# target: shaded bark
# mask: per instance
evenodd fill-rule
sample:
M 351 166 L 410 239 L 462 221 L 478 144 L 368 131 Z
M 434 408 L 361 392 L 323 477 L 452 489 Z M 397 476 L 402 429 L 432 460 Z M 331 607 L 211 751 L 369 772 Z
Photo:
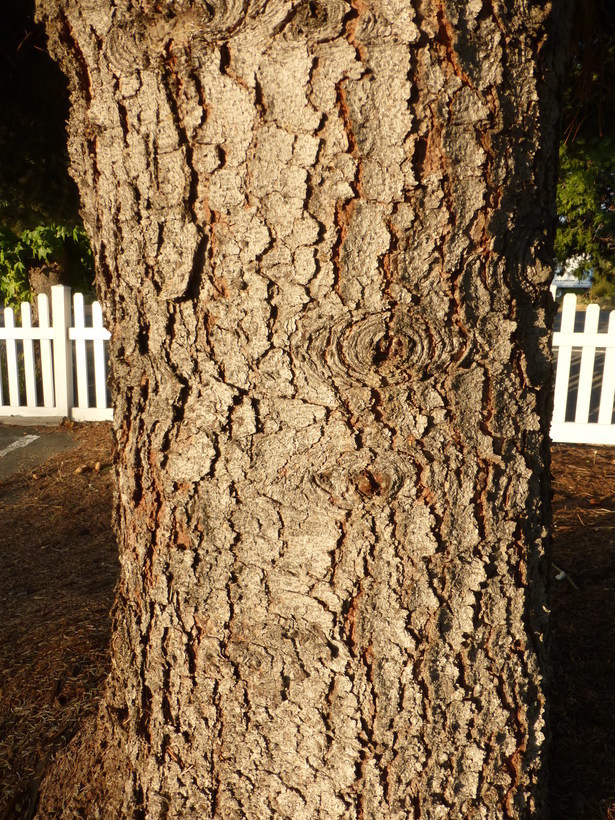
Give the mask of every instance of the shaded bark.
M 97 284 L 112 331 L 115 431 L 118 445 L 116 521 L 122 570 L 115 606 L 111 672 L 97 725 L 45 788 L 39 816 L 230 818 L 523 817 L 540 811 L 544 740 L 545 548 L 548 522 L 549 284 L 556 145 L 555 62 L 548 31 L 563 25 L 546 4 L 369 1 L 176 3 L 122 0 L 107 7 L 94 0 L 38 0 L 54 52 L 70 79 L 72 94 L 69 148 L 97 261 Z

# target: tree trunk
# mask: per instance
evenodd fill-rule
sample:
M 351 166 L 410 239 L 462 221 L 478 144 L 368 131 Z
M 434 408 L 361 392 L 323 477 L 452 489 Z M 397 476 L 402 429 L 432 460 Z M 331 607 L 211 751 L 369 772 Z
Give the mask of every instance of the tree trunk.
M 122 571 L 115 604 L 112 666 L 97 725 L 53 771 L 43 792 L 39 816 L 125 818 L 520 818 L 541 812 L 545 720 L 545 549 L 548 528 L 549 292 L 557 127 L 555 42 L 562 39 L 563 12 L 541 3 L 434 0 L 272 0 L 156 3 L 151 0 L 37 0 L 55 54 L 73 89 L 68 145 L 97 262 L 97 284 L 112 333 L 117 479 L 116 520 Z

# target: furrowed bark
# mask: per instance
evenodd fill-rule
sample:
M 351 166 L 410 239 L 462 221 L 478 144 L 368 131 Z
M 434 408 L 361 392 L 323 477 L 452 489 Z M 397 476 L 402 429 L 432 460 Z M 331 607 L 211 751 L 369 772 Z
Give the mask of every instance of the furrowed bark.
M 519 818 L 541 811 L 544 720 L 545 548 L 548 520 L 549 284 L 556 141 L 556 61 L 548 32 L 563 23 L 564 8 L 525 2 L 357 0 L 165 3 L 165 14 L 151 1 L 38 0 L 53 51 L 69 77 L 73 96 L 68 145 L 97 262 L 97 284 L 110 326 L 118 453 L 116 519 L 122 572 L 115 605 L 112 667 L 96 729 L 44 788 L 39 816 L 229 818 Z

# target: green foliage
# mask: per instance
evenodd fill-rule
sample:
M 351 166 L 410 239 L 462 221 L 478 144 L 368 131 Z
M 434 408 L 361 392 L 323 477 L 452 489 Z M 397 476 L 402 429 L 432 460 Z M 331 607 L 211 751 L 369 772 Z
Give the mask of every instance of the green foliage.
M 16 235 L 11 230 L 0 228 L 0 301 L 13 306 L 22 301 L 29 301 L 31 297 L 27 276 L 27 269 L 23 260 L 23 246 Z
M 561 262 L 576 256 L 585 257 L 584 267 L 592 269 L 596 278 L 612 277 L 615 263 L 615 145 L 612 136 L 594 140 L 582 139 L 571 145 L 562 145 L 560 149 L 560 176 L 557 194 L 557 203 L 559 223 L 556 239 L 556 258 Z
M 615 81 L 615 4 L 610 0 L 587 0 L 575 5 L 575 18 L 571 31 L 569 72 L 563 91 L 562 136 L 563 143 L 560 149 L 560 175 L 557 193 L 557 204 L 559 220 L 555 243 L 556 265 L 580 276 L 591 270 L 594 283 L 589 295 L 592 300 L 615 305 Z
M 55 262 L 63 267 L 72 285 L 85 290 L 91 288 L 93 277 L 93 260 L 88 238 L 82 226 L 78 225 L 70 227 L 56 224 L 38 225 L 33 230 L 25 229 L 18 234 L 6 227 L 0 227 L 0 302 L 14 306 L 23 301 L 31 301 L 32 297 L 28 279 L 28 271 L 33 267 Z
M 589 292 L 591 301 L 596 302 L 604 308 L 615 309 L 615 281 L 609 280 L 604 278 L 595 282 Z

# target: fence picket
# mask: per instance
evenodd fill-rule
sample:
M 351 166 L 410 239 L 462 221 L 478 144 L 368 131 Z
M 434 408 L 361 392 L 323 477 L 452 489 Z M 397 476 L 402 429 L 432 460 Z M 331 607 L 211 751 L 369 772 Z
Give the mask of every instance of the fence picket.
M 85 319 L 83 294 L 79 293 L 75 293 L 73 299 L 74 318 L 73 321 L 75 353 L 75 365 L 77 385 L 78 408 L 89 408 L 87 361 L 85 335 L 83 332 L 85 329 Z
M 32 338 L 26 338 L 24 333 L 23 345 L 24 365 L 24 373 L 26 397 L 26 406 L 30 408 L 35 408 L 37 403 L 36 380 L 34 357 L 34 342 Z M 30 303 L 22 303 L 20 307 L 22 329 L 27 330 L 32 330 L 32 309 Z
M 607 333 L 608 342 L 611 346 L 606 348 L 605 355 L 598 420 L 598 425 L 611 425 L 613 416 L 613 407 L 615 396 L 615 311 L 612 311 L 609 316 L 608 332 Z
M 15 331 L 15 325 L 14 312 L 12 308 L 6 308 L 4 317 L 5 321 L 5 328 L 7 332 L 6 345 L 9 398 L 9 405 L 12 407 L 19 407 L 20 402 L 18 374 L 18 364 L 16 340 L 16 335 L 11 336 L 11 331 Z
M 587 339 L 582 348 L 575 416 L 575 423 L 584 424 L 588 422 L 593 379 L 596 345 L 589 341 L 598 332 L 600 309 L 597 304 L 592 304 L 587 307 L 585 315 L 584 334 L 583 339 Z
M 43 405 L 46 409 L 54 407 L 54 394 L 51 338 L 46 338 L 42 335 L 40 341 L 41 365 L 41 376 L 43 392 Z M 41 332 L 49 331 L 50 326 L 49 300 L 46 294 L 38 294 L 38 322 Z
M 94 330 L 99 332 L 94 339 L 94 362 L 95 384 L 96 408 L 101 409 L 106 408 L 107 400 L 106 371 L 106 360 L 104 342 L 104 336 L 107 332 L 103 323 L 102 309 L 99 302 L 95 301 L 92 305 L 92 325 Z
M 561 325 L 560 334 L 554 334 L 554 346 L 558 347 L 557 365 L 554 394 L 554 406 L 552 420 L 554 424 L 565 423 L 566 409 L 569 387 L 570 370 L 576 308 L 576 296 L 572 294 L 566 294 L 563 299 Z

